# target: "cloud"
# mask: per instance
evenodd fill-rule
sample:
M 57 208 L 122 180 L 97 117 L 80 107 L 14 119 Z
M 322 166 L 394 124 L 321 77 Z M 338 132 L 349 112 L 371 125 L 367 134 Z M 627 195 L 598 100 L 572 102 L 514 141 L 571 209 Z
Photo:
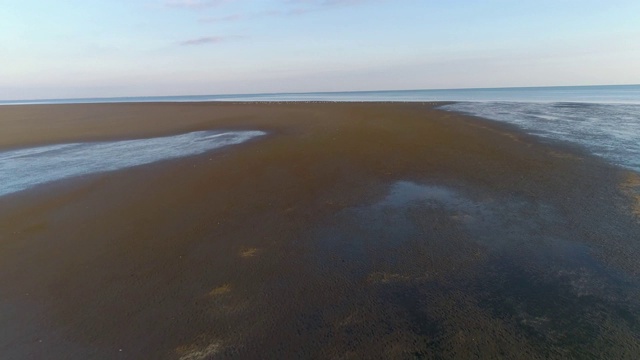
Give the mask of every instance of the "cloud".
M 214 17 L 205 17 L 200 19 L 200 22 L 209 23 L 227 22 L 231 22 L 243 20 L 248 18 L 249 16 L 245 14 L 232 14 L 230 15 Z
M 198 20 L 202 23 L 213 23 L 232 22 L 263 18 L 278 17 L 283 17 L 301 15 L 309 13 L 309 12 L 318 11 L 318 9 L 300 8 L 294 8 L 287 10 L 270 10 L 252 13 L 238 13 L 222 16 L 213 16 L 203 17 Z
M 342 6 L 363 4 L 370 3 L 380 2 L 385 0 L 287 0 L 286 2 L 290 4 L 305 5 L 324 7 Z
M 201 9 L 203 8 L 219 6 L 223 4 L 232 1 L 230 0 L 165 0 L 164 3 L 165 6 L 177 8 L 197 9 Z
M 205 37 L 201 37 L 192 39 L 185 40 L 178 43 L 178 45 L 183 46 L 191 46 L 200 45 L 217 44 L 239 38 L 238 36 L 209 36 Z
M 364 3 L 379 2 L 379 0 L 326 0 L 321 2 L 324 4 L 327 5 L 351 5 Z
M 280 13 L 280 15 L 292 16 L 303 15 L 314 12 L 349 6 L 362 5 L 372 3 L 378 3 L 388 0 L 286 0 L 285 3 L 294 6 L 286 11 Z
M 327 11 L 336 8 L 361 5 L 386 1 L 389 0 L 281 0 L 281 9 L 266 10 L 261 12 L 247 13 L 238 13 L 222 16 L 216 16 L 202 17 L 199 21 L 203 23 L 210 23 L 231 22 L 254 19 L 269 17 L 292 17 L 305 15 L 316 12 Z M 230 2 L 235 0 L 167 0 L 167 3 L 179 3 L 181 7 L 200 8 L 220 5 L 226 2 Z

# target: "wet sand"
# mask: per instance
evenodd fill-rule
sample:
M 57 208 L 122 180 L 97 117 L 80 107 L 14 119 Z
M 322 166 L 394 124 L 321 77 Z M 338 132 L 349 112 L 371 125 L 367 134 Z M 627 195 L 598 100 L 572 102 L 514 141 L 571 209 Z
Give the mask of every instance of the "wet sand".
M 0 353 L 3 359 L 30 359 L 391 358 L 637 358 L 640 353 L 640 205 L 640 178 L 566 145 L 545 142 L 501 124 L 437 110 L 428 104 L 279 104 L 176 103 L 0 106 L 0 150 L 69 142 L 144 138 L 205 130 L 263 130 L 269 134 L 253 141 L 199 155 L 67 180 L 0 197 Z

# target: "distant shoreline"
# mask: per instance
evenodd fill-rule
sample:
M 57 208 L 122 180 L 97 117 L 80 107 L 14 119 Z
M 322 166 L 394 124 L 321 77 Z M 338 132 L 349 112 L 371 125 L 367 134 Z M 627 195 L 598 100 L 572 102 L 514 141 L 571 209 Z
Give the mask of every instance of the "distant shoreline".
M 250 102 L 275 101 L 299 101 L 356 102 L 362 101 L 373 102 L 470 101 L 540 101 L 544 102 L 555 101 L 599 102 L 624 103 L 640 103 L 640 85 L 631 84 L 619 85 L 560 86 L 532 87 L 471 88 L 451 89 L 382 90 L 321 92 L 279 93 L 233 94 L 153 96 L 107 97 L 52 99 L 0 100 L 0 105 L 70 104 L 158 102 L 206 102 L 211 101 L 218 102 L 235 101 Z

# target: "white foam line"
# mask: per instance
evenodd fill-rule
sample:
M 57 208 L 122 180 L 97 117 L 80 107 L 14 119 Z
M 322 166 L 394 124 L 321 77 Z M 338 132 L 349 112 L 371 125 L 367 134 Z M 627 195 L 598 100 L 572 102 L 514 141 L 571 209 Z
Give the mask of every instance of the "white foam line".
M 190 133 L 165 137 L 107 142 L 60 144 L 0 152 L 0 196 L 28 189 L 37 185 L 82 175 L 116 170 L 163 160 L 199 154 L 225 146 L 241 143 L 267 133 L 260 131 L 233 131 L 227 132 L 200 131 Z

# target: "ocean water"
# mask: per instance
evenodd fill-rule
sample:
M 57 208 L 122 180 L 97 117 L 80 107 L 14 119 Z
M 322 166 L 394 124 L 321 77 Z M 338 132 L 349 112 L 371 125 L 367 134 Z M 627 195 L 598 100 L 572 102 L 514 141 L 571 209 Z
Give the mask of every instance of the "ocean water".
M 0 152 L 0 196 L 31 188 L 37 185 L 78 176 L 121 169 L 163 160 L 198 154 L 222 147 L 241 143 L 266 134 L 261 131 L 239 131 L 227 132 L 199 131 L 179 135 L 144 139 L 102 142 L 60 144 L 5 151 Z
M 640 104 L 640 85 L 605 85 L 598 86 L 529 87 L 509 88 L 440 89 L 430 90 L 353 91 L 345 92 L 278 93 L 209 95 L 165 96 L 137 97 L 93 98 L 59 99 L 0 100 L 0 105 L 33 104 L 101 103 L 144 102 L 195 102 L 218 101 L 258 101 L 262 102 L 279 101 L 316 101 L 349 102 L 392 101 L 407 102 L 448 101 L 493 101 L 546 102 L 615 103 Z
M 455 89 L 384 91 L 339 92 L 321 93 L 298 93 L 239 95 L 227 95 L 223 98 L 216 98 L 210 100 L 223 101 L 355 101 L 359 102 L 380 101 L 415 102 L 440 101 L 510 101 L 533 102 L 577 102 L 600 103 L 631 103 L 640 104 L 640 85 L 620 85 L 616 86 L 590 86 L 495 88 Z

